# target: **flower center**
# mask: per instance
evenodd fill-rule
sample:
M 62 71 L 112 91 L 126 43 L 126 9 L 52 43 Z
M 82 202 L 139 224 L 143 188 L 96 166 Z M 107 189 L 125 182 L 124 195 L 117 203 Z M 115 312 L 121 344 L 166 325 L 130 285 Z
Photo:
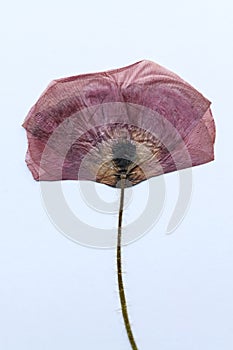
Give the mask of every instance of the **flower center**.
M 119 168 L 119 172 L 122 173 L 126 173 L 128 168 L 131 164 L 135 162 L 136 158 L 136 146 L 129 141 L 121 141 L 123 142 L 118 142 L 114 144 L 112 148 L 113 160 L 114 164 Z

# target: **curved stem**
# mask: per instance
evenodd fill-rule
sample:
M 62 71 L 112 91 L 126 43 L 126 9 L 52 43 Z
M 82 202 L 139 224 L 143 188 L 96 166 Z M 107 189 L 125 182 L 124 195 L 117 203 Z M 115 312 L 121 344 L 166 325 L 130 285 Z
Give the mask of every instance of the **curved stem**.
M 118 286 L 120 299 L 122 315 L 123 317 L 126 330 L 130 344 L 131 344 L 132 350 L 138 350 L 132 331 L 131 326 L 129 319 L 126 300 L 124 289 L 123 279 L 122 274 L 122 264 L 121 251 L 122 229 L 122 220 L 123 212 L 124 198 L 124 194 L 126 175 L 122 174 L 124 175 L 121 175 L 121 186 L 120 205 L 119 210 L 118 227 L 117 248 L 117 264 Z

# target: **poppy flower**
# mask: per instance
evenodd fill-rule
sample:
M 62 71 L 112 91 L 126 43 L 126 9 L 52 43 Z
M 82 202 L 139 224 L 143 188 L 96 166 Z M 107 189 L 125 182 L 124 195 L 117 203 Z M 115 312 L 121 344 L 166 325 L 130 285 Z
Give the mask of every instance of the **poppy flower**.
M 129 166 L 126 186 L 138 184 L 145 179 L 165 173 L 205 163 L 214 159 L 213 147 L 215 135 L 214 123 L 210 109 L 210 102 L 191 86 L 175 74 L 153 62 L 147 61 L 142 61 L 126 67 L 99 73 L 86 74 L 55 80 L 48 87 L 30 111 L 23 124 L 27 131 L 28 147 L 26 162 L 35 180 L 88 180 L 95 181 L 115 187 L 119 181 L 119 174 L 125 166 Z M 128 164 L 122 164 L 119 159 L 128 159 Z
M 26 156 L 26 162 L 35 180 L 55 181 L 60 180 L 87 180 L 94 181 L 114 187 L 121 187 L 121 192 L 118 224 L 117 247 L 117 271 L 119 292 L 122 313 L 129 341 L 132 349 L 136 350 L 137 346 L 129 320 L 122 275 L 121 249 L 122 233 L 122 221 L 124 197 L 124 188 L 137 184 L 154 176 L 210 162 L 214 159 L 215 126 L 210 107 L 210 101 L 185 81 L 175 74 L 155 63 L 148 61 L 141 61 L 129 66 L 104 72 L 86 74 L 55 80 L 48 87 L 30 111 L 23 124 L 27 132 L 28 142 L 28 150 Z

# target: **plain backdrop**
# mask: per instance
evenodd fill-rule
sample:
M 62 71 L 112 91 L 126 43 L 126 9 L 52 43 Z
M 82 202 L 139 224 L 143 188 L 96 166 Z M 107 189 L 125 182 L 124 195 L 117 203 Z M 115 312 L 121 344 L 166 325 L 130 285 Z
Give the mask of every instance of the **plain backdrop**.
M 152 60 L 175 72 L 199 90 L 211 101 L 217 130 L 215 150 L 216 161 L 193 169 L 193 191 L 190 207 L 182 223 L 172 235 L 167 236 L 165 232 L 177 195 L 177 173 L 166 175 L 167 194 L 163 212 L 157 224 L 144 237 L 123 249 L 124 276 L 131 320 L 139 349 L 180 350 L 231 350 L 233 346 L 233 222 L 232 208 L 233 188 L 232 144 L 233 130 L 232 102 L 233 98 L 233 4 L 231 0 L 213 1 L 165 1 L 70 1 L 22 1 L 2 1 L 0 15 L 1 46 L 0 87 L 1 135 L 1 190 L 0 277 L 0 349 L 5 350 L 23 350 L 130 349 L 119 308 L 116 278 L 115 250 L 93 249 L 74 243 L 58 232 L 49 219 L 42 205 L 39 184 L 34 181 L 24 162 L 27 147 L 26 134 L 21 125 L 28 111 L 52 79 L 88 72 L 102 71 L 127 65 L 143 59 Z M 136 210 L 128 206 L 125 217 L 132 221 L 137 213 L 143 212 L 144 184 L 135 187 Z M 75 182 L 64 185 L 64 192 L 77 194 L 75 200 L 81 211 L 86 206 Z M 96 186 L 98 194 L 110 202 L 117 197 L 117 192 L 104 186 Z M 104 214 L 93 213 L 93 218 L 87 214 L 86 221 L 92 220 L 98 227 L 105 221 Z

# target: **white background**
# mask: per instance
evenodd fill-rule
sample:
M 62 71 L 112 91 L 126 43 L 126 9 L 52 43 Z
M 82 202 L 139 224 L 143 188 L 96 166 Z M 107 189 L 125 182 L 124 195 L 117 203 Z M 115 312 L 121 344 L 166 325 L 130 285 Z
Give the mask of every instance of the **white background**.
M 27 145 L 25 131 L 21 125 L 28 111 L 51 80 L 61 77 L 116 68 L 130 64 L 142 59 L 152 60 L 174 71 L 198 89 L 211 101 L 217 129 L 215 161 L 193 169 L 194 188 L 190 208 L 183 222 L 172 235 L 166 237 L 165 232 L 176 198 L 177 173 L 166 175 L 167 199 L 162 216 L 154 228 L 140 240 L 124 248 L 124 275 L 131 318 L 139 349 L 180 350 L 231 350 L 233 346 L 233 224 L 232 206 L 233 190 L 232 142 L 233 60 L 233 6 L 231 0 L 213 1 L 110 1 L 30 1 L 22 0 L 2 2 L 0 14 L 1 40 L 1 102 L 1 222 L 0 245 L 0 349 L 5 350 L 19 350 L 130 349 L 119 309 L 116 279 L 115 254 L 114 250 L 102 250 L 92 249 L 73 243 L 57 231 L 48 218 L 42 204 L 39 184 L 34 181 L 24 162 Z M 82 210 L 84 205 L 76 183 L 69 183 L 64 190 L 77 191 L 76 201 Z M 143 185 L 135 187 L 138 208 L 143 212 Z M 103 186 L 97 191 L 109 201 L 116 195 L 115 191 Z M 86 220 L 96 221 L 96 225 L 100 227 L 105 218 L 87 215 Z M 125 216 L 133 217 L 134 213 L 129 207 Z

